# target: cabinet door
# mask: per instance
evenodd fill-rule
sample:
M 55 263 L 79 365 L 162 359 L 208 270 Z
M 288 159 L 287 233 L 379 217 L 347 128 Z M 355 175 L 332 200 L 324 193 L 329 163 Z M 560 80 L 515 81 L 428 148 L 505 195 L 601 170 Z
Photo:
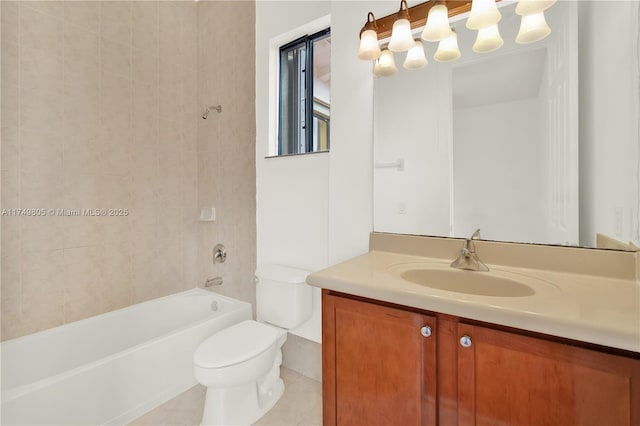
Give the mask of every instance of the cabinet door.
M 459 343 L 458 350 L 458 413 L 459 425 L 578 425 L 611 426 L 640 425 L 640 361 L 539 339 L 470 325 L 458 324 L 459 337 L 468 336 L 467 347 Z
M 435 425 L 435 404 L 436 380 L 435 347 L 436 319 L 432 317 L 346 298 L 325 294 L 323 298 L 323 417 L 325 425 Z M 424 326 L 430 327 L 431 335 L 426 331 L 421 331 Z

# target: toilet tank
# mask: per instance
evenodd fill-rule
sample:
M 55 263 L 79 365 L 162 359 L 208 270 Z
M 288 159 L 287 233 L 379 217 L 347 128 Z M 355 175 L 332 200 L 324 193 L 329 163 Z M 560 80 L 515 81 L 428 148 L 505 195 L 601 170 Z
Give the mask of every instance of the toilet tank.
M 291 329 L 300 325 L 310 318 L 312 311 L 312 288 L 306 284 L 306 278 L 310 271 L 279 265 L 268 265 L 257 268 L 256 273 L 256 295 L 257 317 L 258 321 L 266 322 L 285 329 Z

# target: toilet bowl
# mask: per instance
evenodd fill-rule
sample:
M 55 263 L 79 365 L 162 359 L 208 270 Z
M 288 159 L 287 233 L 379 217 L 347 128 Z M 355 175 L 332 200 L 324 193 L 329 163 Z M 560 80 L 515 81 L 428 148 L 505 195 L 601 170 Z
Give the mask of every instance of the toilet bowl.
M 282 360 L 281 347 L 286 339 L 286 331 L 251 320 L 247 320 L 223 330 L 206 339 L 197 349 L 194 356 L 194 376 L 200 383 L 208 388 L 202 422 L 203 425 L 230 425 L 251 424 L 272 408 L 284 391 L 284 386 L 279 369 Z
M 311 316 L 311 289 L 305 282 L 308 271 L 277 265 L 273 265 L 256 270 L 258 321 L 248 320 L 227 328 L 211 336 L 201 343 L 194 355 L 194 375 L 198 382 L 207 387 L 207 391 L 201 425 L 248 425 L 256 421 L 272 408 L 284 392 L 284 384 L 280 376 L 280 366 L 282 362 L 282 346 L 286 340 L 288 328 L 297 327 Z

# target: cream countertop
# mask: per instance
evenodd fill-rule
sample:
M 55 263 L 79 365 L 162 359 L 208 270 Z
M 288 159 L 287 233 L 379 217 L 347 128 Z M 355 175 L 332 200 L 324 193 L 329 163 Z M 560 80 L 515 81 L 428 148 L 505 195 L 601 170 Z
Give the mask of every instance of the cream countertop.
M 569 272 L 535 269 L 486 263 L 494 274 L 518 274 L 537 291 L 534 295 L 525 297 L 503 297 L 483 296 L 439 290 L 406 281 L 392 270 L 401 268 L 401 264 L 434 264 L 438 267 L 447 267 L 452 259 L 439 258 L 372 250 L 366 254 L 309 275 L 307 281 L 310 285 L 349 294 L 461 317 L 632 351 L 640 353 L 640 285 L 635 277 L 615 278 Z M 462 273 L 479 274 L 484 272 L 461 271 Z M 478 256 L 483 260 L 481 251 Z

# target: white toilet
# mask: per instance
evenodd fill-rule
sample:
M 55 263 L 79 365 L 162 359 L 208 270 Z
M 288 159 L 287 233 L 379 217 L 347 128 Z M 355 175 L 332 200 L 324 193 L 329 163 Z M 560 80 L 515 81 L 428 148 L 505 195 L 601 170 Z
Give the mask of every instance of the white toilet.
M 312 290 L 305 281 L 309 271 L 278 265 L 271 265 L 258 268 L 256 275 L 256 300 L 258 321 L 247 320 L 216 333 L 204 341 L 197 349 L 194 356 L 194 376 L 207 390 L 201 425 L 248 425 L 255 422 L 273 407 L 284 391 L 284 384 L 280 376 L 280 365 L 282 361 L 282 346 L 286 340 L 287 330 L 296 327 L 308 319 L 312 312 Z

